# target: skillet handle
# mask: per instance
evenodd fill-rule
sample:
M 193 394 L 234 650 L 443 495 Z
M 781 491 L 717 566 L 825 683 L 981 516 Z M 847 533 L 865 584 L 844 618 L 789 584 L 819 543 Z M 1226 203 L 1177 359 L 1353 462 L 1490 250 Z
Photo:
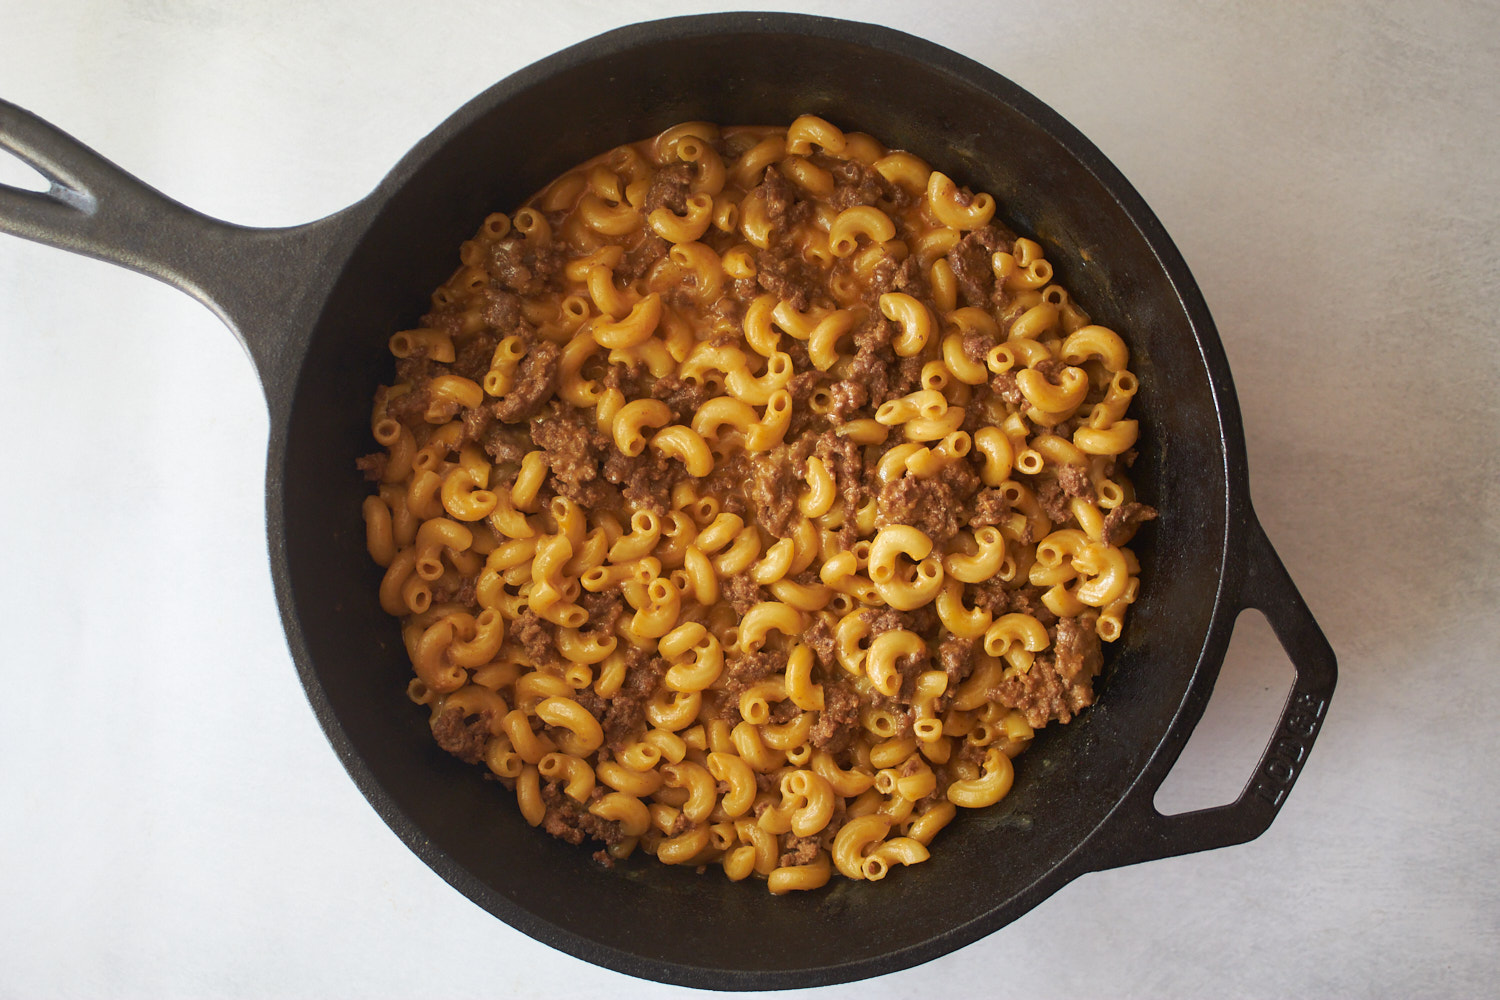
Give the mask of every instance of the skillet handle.
M 332 251 L 351 245 L 349 227 L 363 217 L 358 205 L 308 225 L 271 229 L 241 227 L 205 216 L 163 195 L 38 116 L 0 98 L 0 149 L 7 150 L 48 179 L 49 191 L 31 191 L 0 184 L 0 231 L 137 270 L 181 289 L 203 302 L 231 327 L 253 360 L 264 384 L 271 382 L 297 360 L 286 356 L 298 333 L 291 319 L 310 289 L 326 289 L 343 265 L 345 256 Z
M 1231 593 L 1226 610 L 1232 617 L 1249 607 L 1263 612 L 1295 669 L 1295 680 L 1274 731 L 1250 781 L 1234 803 L 1166 817 L 1156 810 L 1153 799 L 1187 739 L 1184 733 L 1176 751 L 1160 770 L 1152 770 L 1135 788 L 1107 827 L 1108 845 L 1089 861 L 1091 869 L 1100 870 L 1248 842 L 1263 833 L 1275 818 L 1297 778 L 1322 725 L 1337 678 L 1336 656 L 1252 512 L 1247 509 L 1238 593 Z

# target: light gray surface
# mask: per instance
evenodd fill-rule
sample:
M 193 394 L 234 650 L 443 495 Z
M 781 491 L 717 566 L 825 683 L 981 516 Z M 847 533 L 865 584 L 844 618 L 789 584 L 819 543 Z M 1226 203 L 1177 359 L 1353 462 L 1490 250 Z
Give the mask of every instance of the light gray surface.
M 1003 931 L 928 966 L 818 996 L 898 997 L 934 987 L 944 995 L 1090 996 L 1490 995 L 1500 937 L 1497 629 L 1497 230 L 1500 226 L 1500 21 L 1493 4 L 1089 3 L 918 6 L 872 0 L 846 13 L 930 37 L 1003 72 L 1075 122 L 1137 186 L 1180 246 L 1212 307 L 1237 379 L 1258 514 L 1341 658 L 1342 677 L 1326 727 L 1290 800 L 1270 832 L 1249 845 L 1082 878 Z M 397 841 L 349 783 L 308 710 L 281 636 L 262 537 L 265 415 L 256 379 L 239 346 L 203 307 L 150 279 L 11 239 L 0 239 L 0 423 L 7 431 L 0 505 L 0 603 L 7 617 L 0 727 L 0 996 L 688 996 L 581 964 L 508 929 L 450 889 Z M 357 3 L 245 2 L 216 9 L 179 1 L 0 0 L 0 95 L 39 113 L 171 195 L 209 214 L 255 226 L 306 222 L 362 197 L 413 142 L 494 80 L 558 48 L 624 22 L 704 9 L 669 3 Z M 1218 697 L 1160 801 L 1176 809 L 1232 799 L 1268 734 L 1291 670 L 1259 621 L 1237 633 Z M 0 182 L 26 174 L 0 155 Z

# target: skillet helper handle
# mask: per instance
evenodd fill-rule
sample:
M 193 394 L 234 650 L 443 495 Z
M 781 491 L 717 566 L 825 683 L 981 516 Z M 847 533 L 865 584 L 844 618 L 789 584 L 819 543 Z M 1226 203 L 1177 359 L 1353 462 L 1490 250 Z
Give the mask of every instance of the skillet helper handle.
M 1244 843 L 1261 835 L 1275 818 L 1302 769 L 1323 722 L 1337 678 L 1336 656 L 1252 512 L 1247 511 L 1238 595 L 1232 595 L 1227 609 L 1233 616 L 1250 607 L 1263 613 L 1295 668 L 1295 679 L 1274 731 L 1249 782 L 1236 801 L 1223 806 L 1166 816 L 1156 810 L 1153 799 L 1172 765 L 1139 785 L 1123 805 L 1119 823 L 1110 825 L 1108 834 L 1116 845 L 1092 866 L 1099 870 Z
M 139 271 L 191 294 L 219 315 L 240 338 L 265 382 L 287 368 L 288 317 L 310 287 L 327 287 L 330 251 L 339 245 L 352 209 L 304 226 L 274 229 L 244 228 L 203 215 L 162 194 L 43 119 L 0 98 L 0 146 L 43 175 L 51 186 L 45 191 L 31 191 L 0 184 L 0 231 Z

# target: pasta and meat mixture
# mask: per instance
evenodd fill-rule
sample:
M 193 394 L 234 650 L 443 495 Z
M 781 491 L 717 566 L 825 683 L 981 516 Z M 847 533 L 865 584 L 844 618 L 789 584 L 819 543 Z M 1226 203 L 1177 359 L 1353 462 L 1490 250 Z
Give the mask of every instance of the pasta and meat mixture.
M 1138 426 L 1125 412 L 1137 385 L 1122 338 L 1090 320 L 1057 283 L 1040 246 L 997 223 L 993 197 L 969 192 L 912 155 L 806 115 L 785 129 L 688 123 L 604 154 L 557 179 L 515 213 L 488 216 L 418 326 L 390 337 L 397 380 L 376 393 L 372 431 L 383 449 L 357 463 L 379 489 L 364 502 L 369 551 L 385 572 L 378 599 L 401 623 L 415 675 L 407 694 L 426 709 L 438 744 L 513 789 L 526 821 L 570 842 L 599 841 L 604 865 L 642 850 L 669 864 L 718 865 L 731 880 L 763 876 L 774 893 L 821 887 L 833 872 L 871 881 L 928 857 L 928 845 L 958 809 L 991 806 L 1009 792 L 1014 758 L 1045 724 L 1067 722 L 1093 701 L 1102 641 L 1116 640 L 1138 588 L 1138 564 L 1126 542 L 1155 511 L 1136 501 L 1127 475 Z

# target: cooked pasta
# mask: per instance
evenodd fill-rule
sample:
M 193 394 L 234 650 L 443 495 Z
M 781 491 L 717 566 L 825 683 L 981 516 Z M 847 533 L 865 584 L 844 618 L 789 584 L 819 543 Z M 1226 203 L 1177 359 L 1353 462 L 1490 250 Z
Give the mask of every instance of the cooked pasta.
M 1140 429 L 1126 411 L 1138 388 L 1124 339 L 1092 321 L 1058 284 L 1040 245 L 995 223 L 997 204 L 907 154 L 807 115 L 783 129 L 687 123 L 598 157 L 556 180 L 514 213 L 488 216 L 418 327 L 389 336 L 398 377 L 377 391 L 371 428 L 382 449 L 357 463 L 378 487 L 362 506 L 383 609 L 399 618 L 414 674 L 407 695 L 427 709 L 438 744 L 513 790 L 525 821 L 576 844 L 596 839 L 602 864 L 643 851 L 668 864 L 716 865 L 733 881 L 758 875 L 773 893 L 820 888 L 834 874 L 870 881 L 919 862 L 958 809 L 994 805 L 1015 781 L 1011 761 L 1044 725 L 1067 722 L 1092 702 L 1103 642 L 1116 640 L 1139 589 L 1139 565 L 1127 542 L 1155 510 L 1136 501 L 1127 472 Z

